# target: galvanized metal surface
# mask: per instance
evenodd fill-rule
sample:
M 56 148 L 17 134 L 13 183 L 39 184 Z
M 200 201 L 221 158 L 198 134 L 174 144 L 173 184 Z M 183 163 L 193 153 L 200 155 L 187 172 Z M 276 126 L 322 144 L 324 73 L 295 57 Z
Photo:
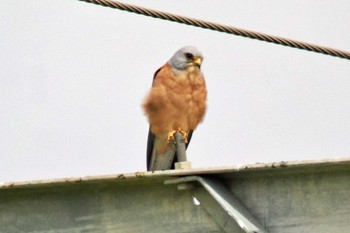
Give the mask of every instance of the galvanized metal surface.
M 350 233 L 350 165 L 343 166 L 316 167 L 312 168 L 306 166 L 299 169 L 295 168 L 291 169 L 284 169 L 274 173 L 269 171 L 245 174 L 228 175 L 224 182 L 233 194 L 238 197 L 247 208 L 251 214 L 257 218 L 259 222 L 263 224 L 269 232 L 274 233 Z
M 187 170 L 171 170 L 148 172 L 143 171 L 139 172 L 130 173 L 95 176 L 75 177 L 44 180 L 16 181 L 18 182 L 0 182 L 0 189 L 22 187 L 36 186 L 51 184 L 90 182 L 95 182 L 113 180 L 135 179 L 144 178 L 173 177 L 178 177 L 190 175 L 199 175 L 218 174 L 220 175 L 230 173 L 235 173 L 260 171 L 268 171 L 297 169 L 301 169 L 310 171 L 315 170 L 319 170 L 325 168 L 340 168 L 350 166 L 350 156 L 345 158 L 299 161 L 285 161 L 269 163 L 260 163 L 244 165 L 228 166 L 220 167 L 198 168 Z
M 227 216 L 220 206 L 204 188 L 195 186 L 197 196 L 200 204 L 194 202 L 192 190 L 178 190 L 175 186 L 162 184 L 166 180 L 173 179 L 190 175 L 203 175 L 220 181 L 245 207 L 249 213 L 271 233 L 330 233 L 350 233 L 350 160 L 346 159 L 335 160 L 298 162 L 287 162 L 218 168 L 182 170 L 178 171 L 144 172 L 106 176 L 63 179 L 42 181 L 8 182 L 0 185 L 0 232 L 152 232 L 225 232 L 221 224 L 211 215 L 216 214 L 223 219 Z M 209 205 L 211 211 L 207 211 Z
M 207 198 L 202 198 L 200 192 L 196 189 L 191 187 L 190 190 L 193 190 L 193 195 L 195 198 L 199 198 L 200 203 L 203 203 L 203 205 L 213 218 L 224 231 L 228 233 L 232 232 L 243 233 L 268 233 L 260 223 L 255 219 L 238 199 L 222 184 L 220 180 L 212 178 L 196 176 L 187 176 L 187 177 L 169 180 L 165 181 L 165 184 L 188 184 L 192 182 L 196 182 L 200 183 L 203 187 L 216 201 L 216 206 L 208 206 Z M 214 212 L 213 210 L 218 208 L 217 203 L 222 208 L 226 216 L 221 216 L 224 214 L 217 214 L 217 211 Z
M 148 181 L 140 180 L 129 181 L 86 183 L 68 183 L 43 186 L 35 188 L 8 189 L 0 191 L 0 232 L 5 233 L 29 232 L 33 233 L 52 232 L 120 232 L 124 233 L 149 232 L 221 232 L 219 228 L 208 214 L 199 206 L 194 205 L 190 194 L 177 191 L 176 187 L 164 187 L 163 180 L 155 179 Z

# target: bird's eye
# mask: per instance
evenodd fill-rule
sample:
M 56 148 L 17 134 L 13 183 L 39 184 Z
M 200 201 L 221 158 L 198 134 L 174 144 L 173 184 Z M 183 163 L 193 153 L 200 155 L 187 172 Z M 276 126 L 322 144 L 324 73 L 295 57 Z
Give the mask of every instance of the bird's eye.
M 193 54 L 189 53 L 185 53 L 186 58 L 189 59 L 193 59 Z

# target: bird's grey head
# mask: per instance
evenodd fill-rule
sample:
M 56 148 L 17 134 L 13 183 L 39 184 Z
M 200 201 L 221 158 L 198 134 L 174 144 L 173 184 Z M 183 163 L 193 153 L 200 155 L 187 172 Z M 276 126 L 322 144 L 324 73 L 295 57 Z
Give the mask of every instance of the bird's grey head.
M 200 51 L 196 48 L 192 46 L 185 46 L 177 51 L 171 58 L 168 62 L 168 63 L 173 69 L 178 70 L 186 70 L 188 67 L 193 66 L 200 68 L 203 58 L 203 57 Z

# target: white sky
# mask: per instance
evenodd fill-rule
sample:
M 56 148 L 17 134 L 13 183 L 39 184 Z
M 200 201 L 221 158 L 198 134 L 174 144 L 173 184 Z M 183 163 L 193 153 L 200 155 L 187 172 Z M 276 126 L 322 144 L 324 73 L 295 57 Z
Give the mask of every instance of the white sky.
M 194 168 L 244 164 L 248 163 L 344 157 L 350 156 L 350 61 L 216 32 L 160 20 L 73 0 L 48 1 L 44 0 L 1 0 L 0 8 L 0 181 L 40 179 L 144 171 L 148 124 L 141 108 L 141 104 L 151 85 L 153 73 L 170 58 L 176 50 L 185 45 L 193 45 L 200 49 L 205 57 L 203 68 L 209 93 L 207 116 L 194 134 L 187 155 Z M 350 51 L 350 0 L 279 1 L 211 1 L 207 0 L 185 1 L 149 1 L 123 1 L 177 14 Z

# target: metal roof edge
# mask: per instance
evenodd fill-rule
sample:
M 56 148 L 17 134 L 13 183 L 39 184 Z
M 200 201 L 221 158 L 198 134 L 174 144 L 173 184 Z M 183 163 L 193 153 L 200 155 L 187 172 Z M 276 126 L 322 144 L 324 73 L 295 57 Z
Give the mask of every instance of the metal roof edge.
M 47 179 L 11 182 L 0 182 L 0 189 L 27 187 L 58 184 L 76 183 L 85 182 L 112 181 L 129 179 L 152 178 L 156 178 L 175 177 L 191 175 L 206 175 L 215 174 L 234 173 L 246 171 L 259 171 L 275 169 L 291 168 L 312 167 L 345 166 L 350 165 L 350 157 L 344 157 L 340 158 L 325 159 L 313 160 L 289 161 L 284 161 L 268 163 L 261 163 L 241 165 L 201 168 L 196 168 L 185 170 L 170 170 L 150 172 L 146 171 L 121 174 L 101 175 L 95 176 L 73 177 L 67 178 Z

